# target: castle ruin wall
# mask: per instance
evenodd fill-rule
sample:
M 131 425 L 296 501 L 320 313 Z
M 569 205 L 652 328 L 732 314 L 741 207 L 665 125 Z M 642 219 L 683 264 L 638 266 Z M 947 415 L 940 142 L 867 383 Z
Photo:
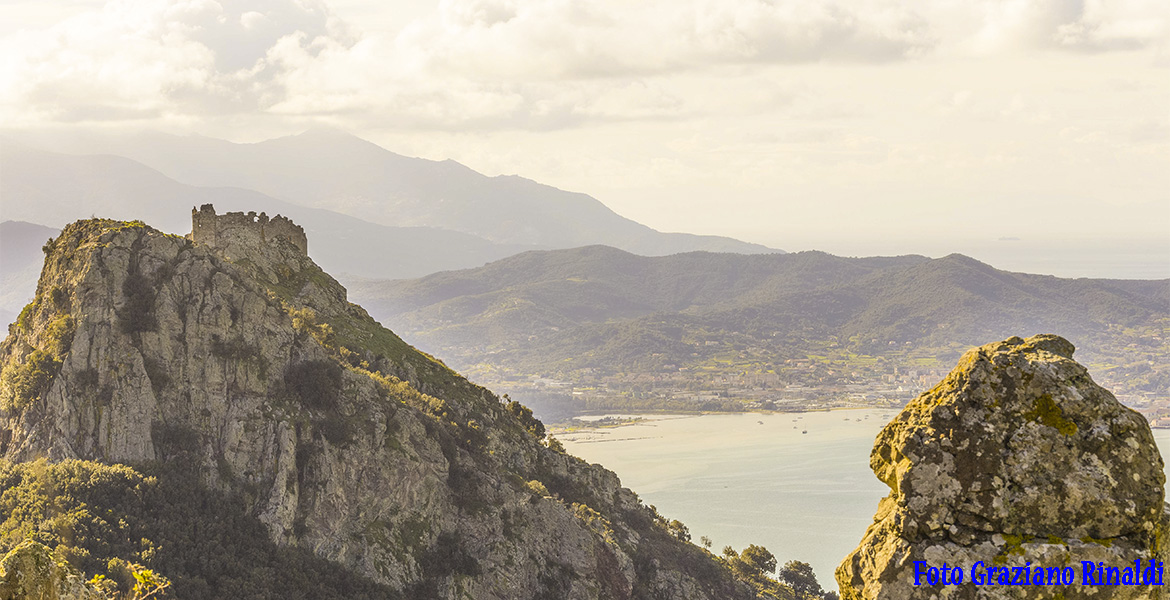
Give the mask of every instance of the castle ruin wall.
M 307 255 L 307 237 L 302 227 L 297 225 L 286 217 L 280 215 L 270 218 L 263 212 L 233 212 L 217 215 L 212 204 L 204 204 L 198 209 L 192 208 L 192 231 L 187 237 L 195 242 L 222 249 L 235 244 L 263 247 L 278 239 L 284 239 Z

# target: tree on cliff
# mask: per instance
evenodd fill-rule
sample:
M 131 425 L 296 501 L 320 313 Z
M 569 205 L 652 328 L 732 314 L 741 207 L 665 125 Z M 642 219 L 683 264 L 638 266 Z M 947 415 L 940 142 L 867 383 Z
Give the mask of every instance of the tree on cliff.
M 793 560 L 786 563 L 778 573 L 778 579 L 788 584 L 794 591 L 799 600 L 823 598 L 825 594 L 820 585 L 811 566 L 807 563 Z
M 764 547 L 752 544 L 738 554 L 731 546 L 724 547 L 723 551 L 724 559 L 728 565 L 738 578 L 751 584 L 760 597 L 766 599 L 786 600 L 798 598 L 790 587 L 769 577 L 777 568 L 777 561 L 774 555 Z

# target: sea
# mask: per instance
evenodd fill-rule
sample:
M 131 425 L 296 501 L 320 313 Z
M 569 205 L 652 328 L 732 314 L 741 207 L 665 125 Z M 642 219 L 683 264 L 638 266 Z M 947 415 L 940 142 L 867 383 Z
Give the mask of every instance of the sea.
M 835 567 L 859 543 L 874 514 L 879 500 L 890 491 L 870 471 L 869 455 L 878 431 L 896 414 L 896 410 L 866 409 L 822 412 L 758 414 L 714 414 L 694 416 L 640 415 L 636 424 L 566 433 L 557 436 L 570 453 L 613 470 L 624 483 L 668 519 L 678 519 L 688 526 L 694 543 L 708 537 L 716 555 L 727 545 L 739 551 L 751 543 L 767 547 L 781 563 L 794 559 L 811 564 L 824 590 L 837 590 L 833 574 Z M 1170 430 L 1155 429 L 1155 439 L 1160 448 L 1170 448 Z

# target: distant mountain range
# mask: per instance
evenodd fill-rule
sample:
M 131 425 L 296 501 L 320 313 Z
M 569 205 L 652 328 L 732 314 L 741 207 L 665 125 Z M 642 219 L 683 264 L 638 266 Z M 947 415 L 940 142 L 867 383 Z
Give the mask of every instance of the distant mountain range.
M 305 228 L 311 241 L 310 252 L 323 264 L 339 272 L 368 277 L 414 277 L 441 270 L 477 265 L 534 247 L 503 244 L 463 233 L 431 227 L 388 227 L 324 209 L 308 208 L 247 189 L 232 187 L 204 187 L 184 184 L 131 159 L 109 155 L 69 155 L 43 151 L 7 141 L 0 148 L 0 168 L 5 173 L 0 182 L 4 219 L 32 222 L 59 221 L 63 225 L 78 219 L 98 216 L 122 219 L 139 218 L 167 232 L 185 234 L 191 230 L 191 208 L 212 202 L 218 211 L 252 211 L 286 215 Z
M 760 354 L 765 362 L 832 352 L 877 356 L 926 350 L 936 360 L 951 361 L 967 346 L 1020 333 L 1059 332 L 1098 356 L 1150 335 L 1164 334 L 1170 321 L 1170 280 L 1150 281 L 1070 279 L 1006 272 L 959 254 L 933 259 L 920 256 L 845 258 L 814 252 L 774 255 L 743 255 L 696 252 L 663 257 L 642 257 L 608 247 L 593 246 L 568 250 L 528 252 L 473 269 L 440 273 L 414 280 L 350 283 L 351 296 L 406 338 L 463 370 L 481 363 L 525 373 L 563 376 L 584 369 L 606 372 L 653 372 L 706 364 L 731 350 Z M 1160 349 L 1163 340 L 1145 340 Z
M 648 256 L 699 250 L 748 253 L 778 252 L 769 248 L 724 237 L 660 232 L 623 217 L 586 194 L 564 191 L 517 176 L 488 177 L 452 160 L 436 161 L 401 156 L 347 133 L 331 129 L 313 129 L 302 134 L 251 144 L 239 144 L 207 137 L 152 134 L 40 143 L 78 153 L 109 153 L 130 158 L 188 185 L 247 189 L 304 207 L 326 209 L 385 226 L 436 228 L 469 234 L 493 243 L 514 247 L 567 248 L 591 244 L 605 244 Z M 148 215 L 131 213 L 145 219 Z

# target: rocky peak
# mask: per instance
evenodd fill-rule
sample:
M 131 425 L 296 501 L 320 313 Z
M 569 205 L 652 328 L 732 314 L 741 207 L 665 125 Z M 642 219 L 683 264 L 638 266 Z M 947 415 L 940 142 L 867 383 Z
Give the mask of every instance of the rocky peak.
M 942 382 L 907 405 L 878 435 L 871 457 L 872 471 L 890 487 L 860 545 L 836 570 L 843 599 L 899 599 L 943 597 L 984 598 L 1049 598 L 1058 592 L 1070 597 L 1148 598 L 1152 587 L 969 587 L 914 586 L 915 561 L 971 569 L 976 562 L 1000 566 L 1077 566 L 1083 560 L 1121 566 L 1166 557 L 1163 463 L 1146 420 L 1092 381 L 1085 367 L 1072 360 L 1074 345 L 1057 335 L 1040 335 L 1024 339 L 1015 337 L 968 351 Z
M 525 409 L 465 380 L 434 358 L 418 352 L 346 299 L 345 290 L 293 243 L 252 244 L 253 238 L 208 244 L 159 232 L 139 222 L 91 220 L 71 224 L 49 245 L 37 293 L 0 346 L 0 457 L 16 463 L 40 457 L 114 463 L 199 483 L 202 491 L 230 497 L 261 525 L 275 545 L 305 549 L 384 586 L 388 597 L 433 598 L 751 598 L 753 593 L 720 560 L 681 539 L 610 472 L 570 456 L 543 441 L 543 427 Z M 181 581 L 213 577 L 215 573 L 165 572 L 190 564 L 177 556 L 168 561 L 164 543 L 154 566 L 173 578 L 181 598 Z

